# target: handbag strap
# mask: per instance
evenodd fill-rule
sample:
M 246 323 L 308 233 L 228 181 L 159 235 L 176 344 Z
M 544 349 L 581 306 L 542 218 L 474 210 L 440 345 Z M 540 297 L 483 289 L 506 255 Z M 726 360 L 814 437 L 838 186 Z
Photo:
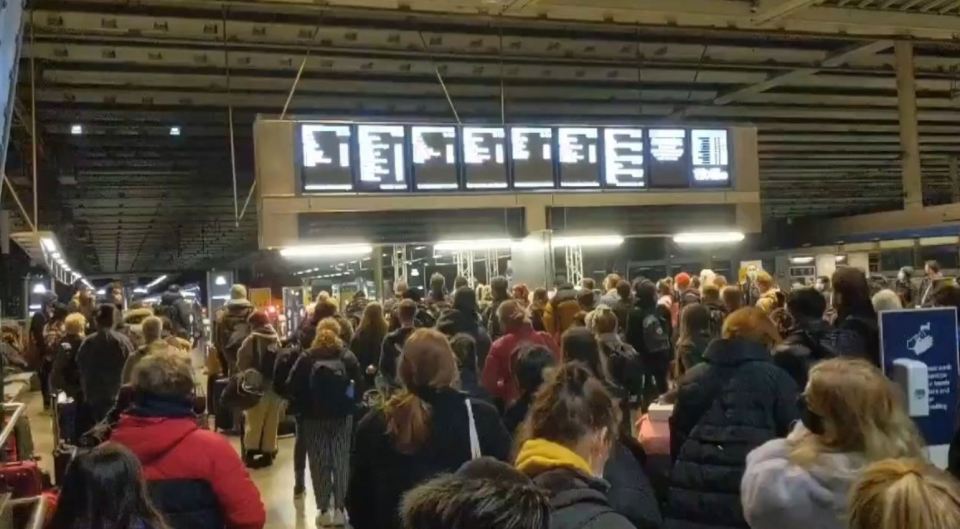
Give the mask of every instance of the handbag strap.
M 471 453 L 471 460 L 475 460 L 482 457 L 478 433 L 474 416 L 472 404 L 469 398 L 465 398 L 465 402 L 468 416 L 469 426 L 470 447 Z

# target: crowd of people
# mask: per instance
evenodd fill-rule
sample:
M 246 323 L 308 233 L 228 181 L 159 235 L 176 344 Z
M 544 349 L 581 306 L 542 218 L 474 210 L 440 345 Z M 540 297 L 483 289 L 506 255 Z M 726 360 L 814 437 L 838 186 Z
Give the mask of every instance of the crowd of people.
M 55 390 L 74 384 L 92 421 L 107 425 L 92 449 L 79 455 L 67 473 L 54 528 L 260 528 L 266 512 L 248 471 L 275 463 L 279 422 L 284 413 L 296 417 L 293 498 L 304 498 L 308 467 L 319 527 L 366 529 L 655 529 L 800 528 L 953 529 L 960 523 L 960 483 L 927 462 L 923 441 L 905 411 L 899 391 L 880 371 L 876 295 L 862 270 L 840 266 L 829 280 L 787 292 L 762 270 L 736 285 L 709 271 L 653 281 L 608 275 L 599 290 L 592 279 L 550 291 L 492 278 L 489 297 L 458 277 L 449 293 L 443 275 L 433 275 L 426 295 L 398 281 L 393 296 L 382 304 L 359 295 L 341 311 L 336 300 L 322 293 L 301 328 L 281 337 L 236 284 L 214 323 L 215 354 L 208 365 L 212 388 L 227 380 L 218 410 L 243 437 L 239 456 L 224 436 L 205 427 L 189 357 L 164 335 L 164 320 L 150 315 L 140 323 L 145 342 L 135 349 L 118 327 L 112 305 L 95 309 L 96 334 L 72 333 L 75 371 L 64 370 L 54 357 Z M 672 405 L 666 470 L 655 468 L 636 427 L 650 408 Z M 960 304 L 960 287 L 944 282 L 913 297 L 938 304 Z M 122 498 L 110 493 L 123 485 Z

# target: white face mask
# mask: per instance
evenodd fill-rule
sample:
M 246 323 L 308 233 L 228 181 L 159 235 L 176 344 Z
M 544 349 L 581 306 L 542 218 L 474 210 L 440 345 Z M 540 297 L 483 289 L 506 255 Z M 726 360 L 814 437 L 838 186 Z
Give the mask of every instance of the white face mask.
M 610 455 L 610 443 L 606 442 L 608 429 L 606 427 L 595 434 L 592 440 L 591 454 L 588 462 L 595 477 L 603 478 L 604 468 Z

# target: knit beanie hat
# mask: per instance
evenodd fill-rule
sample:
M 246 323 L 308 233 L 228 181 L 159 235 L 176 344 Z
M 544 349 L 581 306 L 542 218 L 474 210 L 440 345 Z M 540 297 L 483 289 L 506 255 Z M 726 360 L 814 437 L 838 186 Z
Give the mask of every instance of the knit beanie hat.
M 245 286 L 241 284 L 235 284 L 231 287 L 230 294 L 230 300 L 247 300 L 247 290 Z

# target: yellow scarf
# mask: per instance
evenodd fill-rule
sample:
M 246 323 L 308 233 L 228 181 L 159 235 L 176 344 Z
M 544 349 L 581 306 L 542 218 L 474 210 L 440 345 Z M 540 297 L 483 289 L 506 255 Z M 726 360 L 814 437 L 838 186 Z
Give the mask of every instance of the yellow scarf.
M 559 444 L 543 439 L 531 439 L 523 443 L 516 460 L 516 468 L 521 472 L 529 476 L 534 476 L 552 468 L 563 467 L 572 468 L 592 477 L 593 472 L 586 460 L 571 450 Z

